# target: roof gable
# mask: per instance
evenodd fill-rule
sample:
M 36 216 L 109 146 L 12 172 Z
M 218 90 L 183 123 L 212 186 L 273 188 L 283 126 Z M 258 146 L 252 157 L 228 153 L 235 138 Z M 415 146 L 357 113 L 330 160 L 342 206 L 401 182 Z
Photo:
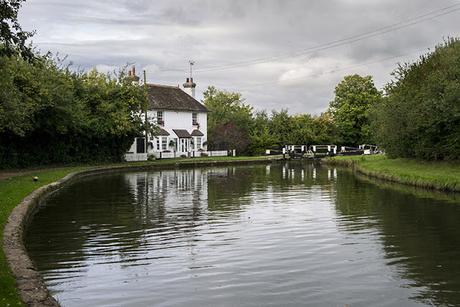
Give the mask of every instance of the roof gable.
M 149 109 L 172 110 L 182 111 L 203 112 L 208 112 L 207 108 L 202 104 L 179 88 L 175 86 L 170 86 L 151 84 L 147 84 L 147 93 L 149 101 Z
M 173 129 L 174 133 L 180 138 L 192 138 L 192 137 L 187 130 L 181 129 Z
M 204 136 L 204 135 L 200 130 L 196 129 L 192 131 L 191 136 Z

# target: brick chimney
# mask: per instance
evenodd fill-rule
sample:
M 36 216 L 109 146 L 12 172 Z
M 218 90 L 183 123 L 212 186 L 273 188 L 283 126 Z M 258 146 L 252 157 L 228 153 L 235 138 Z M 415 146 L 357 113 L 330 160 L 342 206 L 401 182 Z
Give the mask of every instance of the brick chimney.
M 137 85 L 139 84 L 139 80 L 140 80 L 139 76 L 136 76 L 135 71 L 135 67 L 134 64 L 128 72 L 128 78 L 131 80 L 133 84 Z
M 186 78 L 186 82 L 183 84 L 184 90 L 187 93 L 194 98 L 195 98 L 195 93 L 196 83 L 193 82 L 193 78 Z

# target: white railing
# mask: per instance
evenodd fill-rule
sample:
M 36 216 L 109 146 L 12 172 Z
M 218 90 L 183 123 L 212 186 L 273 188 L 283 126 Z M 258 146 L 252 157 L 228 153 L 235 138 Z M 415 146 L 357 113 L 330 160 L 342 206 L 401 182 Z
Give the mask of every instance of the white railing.
M 229 156 L 228 151 L 222 150 L 224 151 L 204 151 L 182 152 L 156 152 L 149 154 L 155 156 L 156 159 L 168 159 L 175 158 L 188 157 L 192 158 L 199 157 L 210 157 Z
M 156 159 L 168 159 L 175 158 L 176 156 L 174 152 L 156 152 L 152 154 L 154 155 Z
M 147 161 L 147 153 L 128 153 L 126 154 L 125 155 L 125 159 L 127 162 L 142 161 Z
M 228 151 L 208 151 L 208 156 L 214 157 L 215 156 L 228 156 Z
M 192 152 L 192 157 L 213 157 L 224 156 L 228 156 L 228 151 L 224 150 L 222 151 L 200 151 Z

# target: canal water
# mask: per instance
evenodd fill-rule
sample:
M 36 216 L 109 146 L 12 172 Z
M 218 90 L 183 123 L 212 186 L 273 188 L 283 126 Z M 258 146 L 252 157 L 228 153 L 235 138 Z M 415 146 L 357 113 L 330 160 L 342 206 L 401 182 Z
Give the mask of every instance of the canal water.
M 431 192 L 384 183 L 353 175 L 349 170 L 315 166 L 301 162 L 284 162 L 265 165 L 237 166 L 120 173 L 96 176 L 79 181 L 53 194 L 37 214 L 28 230 L 26 246 L 50 290 L 63 306 L 362 306 L 460 306 L 460 201 L 457 196 Z

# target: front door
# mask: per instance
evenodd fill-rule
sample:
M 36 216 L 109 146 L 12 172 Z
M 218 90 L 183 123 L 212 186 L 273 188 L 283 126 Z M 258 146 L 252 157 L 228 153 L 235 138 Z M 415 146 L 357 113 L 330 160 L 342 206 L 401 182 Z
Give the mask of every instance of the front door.
M 136 138 L 136 153 L 145 153 L 145 138 L 141 137 L 137 137 L 139 138 Z

